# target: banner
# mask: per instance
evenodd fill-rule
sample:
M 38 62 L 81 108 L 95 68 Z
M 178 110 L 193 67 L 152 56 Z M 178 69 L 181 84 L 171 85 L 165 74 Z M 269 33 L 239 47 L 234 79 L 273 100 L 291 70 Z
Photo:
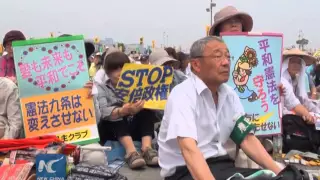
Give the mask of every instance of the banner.
M 95 110 L 92 98 L 87 98 L 88 94 L 87 89 L 83 89 L 85 82 L 89 81 L 87 63 L 84 45 L 84 41 L 82 36 L 72 36 L 66 37 L 21 41 L 13 42 L 14 57 L 18 83 L 23 120 L 25 134 L 27 138 L 32 137 L 53 134 L 68 143 L 85 144 L 99 141 L 99 137 L 96 123 Z
M 122 70 L 119 81 L 116 88 L 116 93 L 119 98 L 125 103 L 133 103 L 139 100 L 145 100 L 144 108 L 160 110 L 164 110 L 167 98 L 172 88 L 171 84 L 173 80 L 173 68 L 169 66 L 158 66 L 135 64 L 125 64 Z
M 230 52 L 231 58 L 230 77 L 228 83 L 233 88 L 239 96 L 246 112 L 245 118 L 256 125 L 256 135 L 273 135 L 282 133 L 281 123 L 280 119 L 281 115 L 280 102 L 281 98 L 280 97 L 278 85 L 280 84 L 280 79 L 282 59 L 282 48 L 283 38 L 282 34 L 273 34 L 269 33 L 255 34 L 249 34 L 247 33 L 235 34 L 226 33 L 221 36 L 227 45 Z

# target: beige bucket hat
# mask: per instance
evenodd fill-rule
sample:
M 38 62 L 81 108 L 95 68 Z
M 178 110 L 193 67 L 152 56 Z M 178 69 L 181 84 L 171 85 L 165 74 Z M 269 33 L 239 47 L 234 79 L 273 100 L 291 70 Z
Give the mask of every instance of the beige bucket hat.
M 158 49 L 154 51 L 150 54 L 149 59 L 149 61 L 151 65 L 157 65 L 161 66 L 166 63 L 169 62 L 179 63 L 179 61 L 175 59 L 168 55 L 168 53 L 163 49 Z
M 234 17 L 239 17 L 241 20 L 243 26 L 243 30 L 246 32 L 250 32 L 252 30 L 253 26 L 253 21 L 252 17 L 248 14 L 247 13 L 238 11 L 235 7 L 231 6 L 227 6 L 215 14 L 214 19 L 214 23 L 211 28 L 209 32 L 209 35 L 216 35 L 217 28 L 221 23 Z
M 310 66 L 311 65 L 315 62 L 316 62 L 316 58 L 296 48 L 291 48 L 293 49 L 283 51 L 283 57 L 284 59 L 289 57 L 292 56 L 300 56 L 303 60 L 304 58 L 304 60 L 306 64 L 306 66 Z

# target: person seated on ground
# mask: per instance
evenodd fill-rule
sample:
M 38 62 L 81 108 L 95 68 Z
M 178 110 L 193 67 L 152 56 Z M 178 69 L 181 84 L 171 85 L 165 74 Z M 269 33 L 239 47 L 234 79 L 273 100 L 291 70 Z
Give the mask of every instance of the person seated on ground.
M 95 75 L 97 71 L 97 69 L 96 69 L 94 61 L 95 57 L 96 56 L 92 55 L 93 57 L 93 59 L 91 60 L 88 60 L 88 65 L 89 69 L 88 70 L 90 79 L 92 79 Z M 91 59 L 91 55 L 90 58 Z
M 214 23 L 210 29 L 209 35 L 214 36 L 220 36 L 221 33 L 234 32 L 234 33 L 241 32 L 250 32 L 253 27 L 253 19 L 251 15 L 245 12 L 240 11 L 232 6 L 227 6 L 218 11 L 214 16 Z M 246 162 L 250 162 L 250 164 L 255 165 L 248 157 L 247 159 L 245 155 L 242 151 L 238 152 L 236 146 L 232 140 L 228 140 L 224 146 L 228 151 L 229 155 L 236 160 L 236 165 L 242 167 L 246 167 L 248 163 Z M 262 143 L 267 151 L 272 151 L 272 146 L 273 148 L 272 142 L 268 137 L 262 137 L 264 138 L 259 138 Z M 190 75 L 190 63 L 187 69 Z
M 317 65 L 316 61 L 314 61 L 314 63 L 308 66 L 305 71 L 307 76 L 308 84 L 310 86 L 306 87 L 310 98 L 314 100 L 317 100 L 318 99 L 318 95 L 315 81 L 315 69 Z
M 97 70 L 93 78 L 93 81 L 101 83 L 104 81 L 106 81 L 106 75 L 103 68 L 103 61 L 102 56 L 103 54 L 99 52 L 95 54 L 93 62 L 95 65 L 96 70 Z
M 8 78 L 0 77 L 0 131 L 0 139 L 14 139 L 19 138 L 23 130 L 23 122 L 21 113 L 18 89 L 17 85 L 9 79 Z
M 166 66 L 170 66 L 174 68 L 173 80 L 172 82 L 172 86 L 170 87 L 174 88 L 174 87 L 182 82 L 187 79 L 187 78 L 183 72 L 179 70 L 178 70 L 173 67 L 178 67 L 180 63 L 179 62 L 179 61 L 170 56 L 169 55 L 164 49 L 158 49 L 156 50 L 150 54 L 149 59 L 151 65 Z M 156 112 L 156 116 L 159 122 L 161 120 L 163 116 L 163 110 L 158 110 L 154 112 Z M 157 127 L 156 131 L 158 132 L 159 129 Z
M 281 82 L 285 89 L 284 98 L 284 106 L 283 113 L 286 114 L 292 114 L 292 113 L 303 116 L 306 121 L 310 123 L 314 123 L 315 117 L 311 116 L 309 112 L 320 113 L 319 108 L 317 104 L 311 100 L 309 98 L 306 91 L 305 73 L 305 69 L 306 65 L 312 64 L 315 59 L 311 56 L 299 50 L 294 48 L 289 50 L 284 51 L 283 55 L 282 72 Z
M 305 73 L 306 80 L 307 84 L 306 82 L 306 88 L 308 95 L 309 98 L 315 100 L 317 100 L 318 99 L 317 94 L 317 89 L 315 85 L 315 83 L 311 75 L 307 73 Z
M 177 53 L 175 49 L 171 47 L 167 47 L 166 49 L 165 47 L 165 50 L 168 54 L 169 56 L 175 59 L 177 59 Z
M 169 56 L 175 59 L 177 59 L 177 53 L 175 49 L 176 48 L 171 47 L 167 47 L 163 49 L 168 53 Z
M 313 74 L 315 81 L 315 85 L 318 93 L 319 91 L 320 93 L 320 64 L 317 64 L 315 68 L 313 73 L 315 74 Z
M 89 41 L 85 41 L 84 46 L 85 44 L 85 49 L 87 61 L 88 68 L 89 66 L 90 68 L 92 61 L 91 55 L 95 52 L 95 46 L 93 42 Z M 73 35 L 70 34 L 63 34 L 58 37 L 68 37 Z
M 97 89 L 94 83 L 105 84 L 108 79 L 108 77 L 103 67 L 105 58 L 107 55 L 113 52 L 119 52 L 119 50 L 113 47 L 111 47 L 107 49 L 102 53 L 101 58 L 101 63 L 100 60 L 98 66 L 101 66 L 94 77 L 93 80 L 92 94 L 95 95 L 97 94 Z M 99 65 L 100 64 L 102 65 Z
M 168 98 L 158 138 L 159 152 L 159 164 L 161 168 L 161 176 L 168 180 L 187 179 L 211 179 L 224 180 L 232 176 L 236 173 L 240 173 L 246 176 L 257 171 L 256 169 L 236 168 L 232 159 L 228 156 L 223 144 L 230 138 L 232 130 L 236 131 L 240 129 L 238 136 L 232 136 L 235 143 L 239 145 L 246 154 L 262 167 L 270 170 L 277 174 L 281 171 L 253 133 L 254 126 L 244 119 L 236 120 L 237 116 L 245 114 L 243 107 L 238 96 L 231 86 L 226 85 L 230 75 L 230 56 L 228 48 L 221 38 L 213 36 L 209 36 L 195 42 L 192 46 L 190 52 L 190 61 L 192 72 L 193 72 L 189 78 L 174 88 Z
M 124 104 L 121 99 L 117 98 L 115 88 L 118 82 L 122 68 L 126 63 L 130 63 L 128 56 L 121 52 L 113 52 L 105 57 L 104 69 L 109 78 L 105 84 L 97 84 L 97 88 L 98 92 L 97 99 L 99 106 L 101 117 L 98 127 L 100 138 L 100 144 L 104 145 L 107 140 L 119 141 L 124 147 L 126 151 L 125 159 L 131 169 L 141 168 L 146 165 L 155 166 L 153 165 L 158 165 L 158 160 L 157 151 L 152 149 L 152 139 L 154 135 L 154 130 L 155 114 L 152 110 L 143 109 L 144 105 L 144 101 L 139 101 L 135 103 L 128 103 Z M 141 147 L 142 154 L 138 153 L 134 145 L 133 141 L 142 141 L 142 149 Z
M 141 56 L 140 54 L 139 60 L 141 64 L 146 64 L 146 65 L 150 64 L 149 61 L 149 55 L 147 54 L 142 54 Z
M 149 61 L 151 65 L 164 66 L 170 66 L 174 68 L 179 66 L 180 65 L 179 61 L 170 56 L 169 55 L 164 49 L 158 49 L 156 50 L 150 54 L 149 59 Z M 175 68 L 173 78 L 173 87 L 182 82 L 187 78 L 180 70 L 176 70 Z
M 88 70 L 90 79 L 93 79 L 95 76 L 97 72 L 101 67 L 102 64 L 100 63 L 102 63 L 101 58 L 101 53 L 99 52 L 95 52 L 93 55 L 93 60 L 89 62 L 91 63 L 87 64 L 89 65 L 89 69 Z
M 15 83 L 17 83 L 16 80 L 16 72 L 15 68 L 13 52 L 12 43 L 13 41 L 26 40 L 26 39 L 23 33 L 19 31 L 15 30 L 11 30 L 13 31 L 9 31 L 5 36 L 3 40 L 3 45 L 7 54 L 1 57 L 0 60 L 0 77 L 6 77 L 10 79 Z
M 178 52 L 177 55 L 177 59 L 180 63 L 180 65 L 179 69 L 185 74 L 186 74 L 186 70 L 188 66 L 189 62 L 189 55 L 184 53 L 185 52 Z

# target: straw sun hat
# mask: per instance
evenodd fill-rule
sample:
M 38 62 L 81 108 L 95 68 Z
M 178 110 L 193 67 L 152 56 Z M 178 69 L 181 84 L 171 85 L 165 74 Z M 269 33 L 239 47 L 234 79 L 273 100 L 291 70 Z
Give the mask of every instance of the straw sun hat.
M 304 58 L 304 60 L 306 64 L 306 66 L 312 65 L 316 60 L 316 58 L 296 48 L 292 48 L 294 49 L 286 50 L 283 52 L 283 57 L 284 59 L 289 57 L 292 56 L 300 56 L 303 60 Z
M 234 17 L 239 17 L 241 20 L 244 32 L 249 32 L 252 30 L 253 26 L 253 21 L 252 17 L 248 14 L 247 13 L 238 11 L 235 7 L 231 6 L 227 6 L 215 14 L 214 19 L 214 23 L 211 28 L 209 32 L 210 35 L 215 35 L 217 30 L 218 30 L 217 27 L 227 20 L 228 20 Z

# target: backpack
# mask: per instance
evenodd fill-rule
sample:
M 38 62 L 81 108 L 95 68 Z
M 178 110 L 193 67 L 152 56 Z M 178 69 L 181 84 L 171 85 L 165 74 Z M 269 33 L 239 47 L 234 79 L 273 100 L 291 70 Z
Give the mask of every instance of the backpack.
M 314 175 L 308 173 L 308 172 L 304 170 L 300 170 L 293 165 L 288 164 L 276 177 L 275 177 L 270 180 L 318 180 L 318 178 Z
M 320 152 L 320 131 L 316 130 L 314 125 L 310 125 L 305 123 L 301 116 L 291 115 L 285 115 L 282 117 L 283 137 L 283 153 L 287 153 L 291 150 L 298 150 L 304 152 L 311 152 L 319 154 Z

